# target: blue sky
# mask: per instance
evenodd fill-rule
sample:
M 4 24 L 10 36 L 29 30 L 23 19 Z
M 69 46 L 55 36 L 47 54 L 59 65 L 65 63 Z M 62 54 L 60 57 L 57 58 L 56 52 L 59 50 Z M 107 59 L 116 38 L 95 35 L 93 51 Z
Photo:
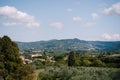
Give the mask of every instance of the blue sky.
M 0 0 L 0 37 L 7 35 L 11 37 L 13 41 L 20 41 L 24 42 L 37 41 L 43 40 L 60 39 L 65 39 L 78 38 L 82 40 L 90 40 L 109 41 L 120 41 L 120 0 Z

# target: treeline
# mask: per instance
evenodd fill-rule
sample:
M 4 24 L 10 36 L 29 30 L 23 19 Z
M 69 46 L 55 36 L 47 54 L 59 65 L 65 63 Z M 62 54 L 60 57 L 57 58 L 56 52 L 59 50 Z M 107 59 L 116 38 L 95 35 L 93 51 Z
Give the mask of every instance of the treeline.
M 78 66 L 93 67 L 107 67 L 120 68 L 120 62 L 119 64 L 120 60 L 120 56 L 114 56 L 111 54 L 112 55 L 108 54 L 77 54 L 73 51 L 69 53 L 68 58 L 68 67 L 71 62 L 74 66 Z
M 120 62 L 119 64 L 120 60 L 120 54 L 106 54 L 108 53 L 104 54 L 100 54 L 102 53 L 97 54 L 85 53 L 78 53 L 74 51 L 72 51 L 68 53 L 58 54 L 45 54 L 51 56 L 52 56 L 52 60 L 56 62 L 42 61 L 39 60 L 39 59 L 35 61 L 32 62 L 34 63 L 30 63 L 36 67 L 36 69 L 43 68 L 46 66 L 59 66 L 63 65 L 68 66 L 79 67 L 83 66 L 84 67 L 100 67 L 115 68 L 120 68 Z M 25 54 L 28 55 L 30 54 Z
M 4 37 L 0 37 L 0 80 L 33 80 L 34 76 L 33 75 L 33 69 L 32 67 L 28 65 L 24 65 L 22 61 L 19 56 L 19 50 L 18 45 L 14 42 L 7 36 L 2 36 Z
M 119 64 L 120 60 L 120 55 L 118 54 L 114 54 L 104 53 L 106 54 L 100 53 L 94 53 L 96 54 L 84 52 L 83 54 L 83 52 L 79 52 L 79 53 L 75 51 L 71 51 L 70 53 L 61 54 L 57 55 L 58 54 L 54 55 L 52 56 L 54 56 L 54 60 L 56 61 L 55 65 L 60 65 L 60 64 L 64 65 L 73 66 L 77 66 L 92 67 L 107 67 L 111 68 L 109 67 L 114 68 L 120 68 L 120 62 Z

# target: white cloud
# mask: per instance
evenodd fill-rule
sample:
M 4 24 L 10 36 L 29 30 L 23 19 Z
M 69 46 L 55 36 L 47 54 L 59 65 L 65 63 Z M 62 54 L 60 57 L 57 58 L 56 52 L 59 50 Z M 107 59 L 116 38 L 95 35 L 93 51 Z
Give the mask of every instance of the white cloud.
M 73 17 L 73 21 L 81 21 L 83 19 L 81 17 L 77 16 L 75 17 Z
M 60 22 L 54 22 L 49 25 L 52 26 L 58 29 L 62 29 L 64 25 Z
M 7 23 L 2 23 L 3 26 L 9 26 L 7 27 L 12 26 L 16 26 L 18 24 L 15 22 L 5 22 Z
M 27 23 L 27 27 L 30 28 L 36 27 L 36 28 L 40 26 L 40 23 L 36 22 L 30 22 L 32 23 Z
M 96 13 L 92 13 L 91 15 L 93 19 L 94 19 L 98 18 L 98 14 Z
M 73 10 L 70 8 L 68 8 L 67 11 L 70 12 Z
M 110 7 L 103 10 L 103 13 L 106 14 L 113 14 L 120 15 L 120 2 L 119 2 L 115 4 L 114 4 Z
M 88 22 L 83 25 L 85 27 L 90 27 L 95 25 L 97 23 L 93 22 Z
M 0 7 L 0 16 L 5 18 L 7 21 L 9 19 L 11 21 L 16 21 L 11 23 L 9 22 L 7 22 L 7 26 L 11 25 L 11 27 L 13 23 L 17 22 L 22 24 L 28 27 L 28 28 L 39 27 L 40 25 L 40 23 L 35 20 L 34 16 L 32 16 L 24 12 L 18 10 L 14 7 L 8 6 L 2 6 L 4 7 Z M 4 27 L 6 25 L 5 23 Z M 3 21 L 3 23 L 4 23 L 4 22 Z M 17 25 L 17 24 L 16 23 L 16 25 Z
M 120 40 L 120 34 L 112 34 L 104 33 L 101 37 L 106 40 Z

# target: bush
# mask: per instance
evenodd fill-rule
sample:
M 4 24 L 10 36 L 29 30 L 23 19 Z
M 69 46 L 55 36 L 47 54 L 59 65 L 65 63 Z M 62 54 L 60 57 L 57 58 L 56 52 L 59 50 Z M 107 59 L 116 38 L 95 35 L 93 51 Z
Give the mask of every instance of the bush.
M 82 62 L 82 66 L 87 66 L 87 67 L 91 65 L 92 64 L 91 61 L 90 61 L 86 59 L 85 58 Z
M 94 59 L 96 60 L 93 60 L 92 66 L 99 67 L 106 67 L 106 64 L 100 60 L 98 59 Z
M 39 69 L 44 67 L 44 63 L 42 61 L 38 60 L 35 61 L 31 63 L 34 67 L 35 69 Z
M 116 71 L 115 71 L 110 74 L 110 75 L 112 79 L 113 80 L 120 80 L 120 70 Z

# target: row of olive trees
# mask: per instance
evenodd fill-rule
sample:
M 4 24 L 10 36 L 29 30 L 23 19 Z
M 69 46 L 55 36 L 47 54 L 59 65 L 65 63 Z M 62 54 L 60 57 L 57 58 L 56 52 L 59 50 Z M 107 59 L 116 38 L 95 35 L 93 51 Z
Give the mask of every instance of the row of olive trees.
M 55 67 L 57 66 L 53 67 L 52 66 L 50 67 L 51 66 L 47 67 L 46 66 L 45 71 L 39 73 L 38 78 L 38 80 L 120 80 L 120 75 L 119 77 L 120 73 L 120 69 L 118 68 L 107 68 L 91 67 L 70 67 L 70 68 L 66 66 L 61 66 Z

